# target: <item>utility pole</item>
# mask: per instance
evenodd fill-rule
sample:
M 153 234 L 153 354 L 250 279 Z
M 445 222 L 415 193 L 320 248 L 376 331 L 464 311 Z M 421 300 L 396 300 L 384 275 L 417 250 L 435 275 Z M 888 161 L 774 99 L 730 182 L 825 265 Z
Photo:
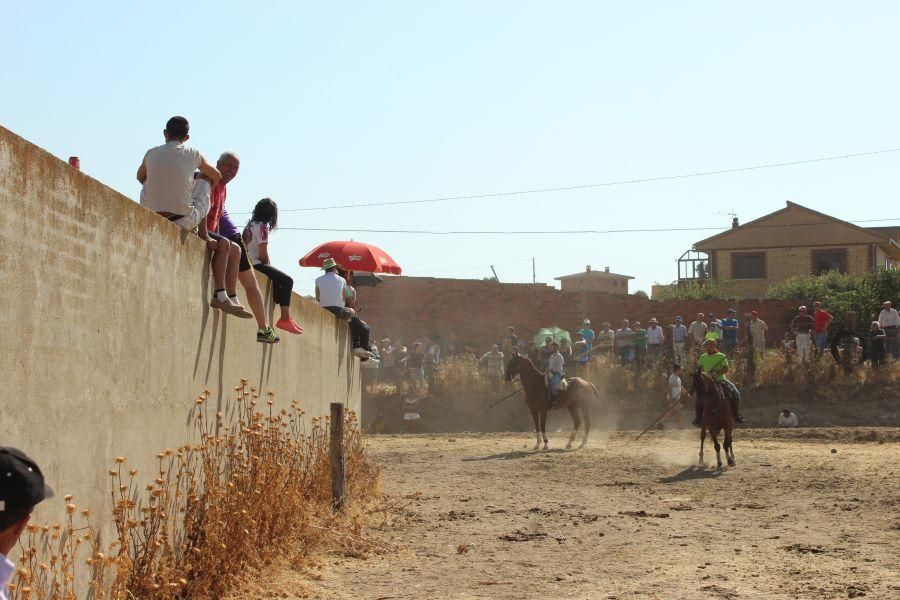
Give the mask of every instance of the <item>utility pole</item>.
M 535 259 L 533 256 L 532 260 L 533 280 L 533 284 L 536 284 L 536 276 L 535 263 Z
M 490 266 L 490 267 L 494 275 L 495 280 L 499 283 L 499 281 L 500 281 L 496 271 L 493 265 Z

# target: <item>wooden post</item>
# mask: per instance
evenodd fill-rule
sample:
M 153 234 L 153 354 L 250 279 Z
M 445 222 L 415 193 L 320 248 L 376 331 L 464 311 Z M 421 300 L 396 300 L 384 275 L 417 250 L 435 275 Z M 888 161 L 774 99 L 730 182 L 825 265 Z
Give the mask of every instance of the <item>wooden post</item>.
M 344 405 L 340 403 L 330 403 L 330 453 L 332 498 L 333 510 L 338 511 L 342 510 L 344 499 L 344 485 L 345 481 L 344 464 L 343 430 L 344 416 Z

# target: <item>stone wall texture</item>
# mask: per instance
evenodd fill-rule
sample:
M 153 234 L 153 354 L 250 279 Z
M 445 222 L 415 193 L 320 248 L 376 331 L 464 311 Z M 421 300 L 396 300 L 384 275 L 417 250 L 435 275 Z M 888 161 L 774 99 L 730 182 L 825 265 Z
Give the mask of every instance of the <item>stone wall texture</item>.
M 282 343 L 272 346 L 255 342 L 255 321 L 228 317 L 208 307 L 212 285 L 207 254 L 200 240 L 0 126 L 0 239 L 6 251 L 0 254 L 2 359 L 6 369 L 6 390 L 0 411 L 0 445 L 18 446 L 36 459 L 60 497 L 38 510 L 38 521 L 61 518 L 62 494 L 74 494 L 78 503 L 99 513 L 109 502 L 107 469 L 116 455 L 123 455 L 145 477 L 152 479 L 155 452 L 190 441 L 189 413 L 198 394 L 209 388 L 214 406 L 230 395 L 241 377 L 264 392 L 275 391 L 277 408 L 297 399 L 311 416 L 328 414 L 328 403 L 338 401 L 359 408 L 360 384 L 358 360 L 351 358 L 347 326 L 319 307 L 295 295 L 291 309 L 304 330 L 303 336 L 282 335 Z M 259 278 L 265 291 L 269 280 Z
M 664 325 L 673 323 L 675 316 L 682 315 L 687 325 L 700 312 L 721 315 L 731 306 L 741 315 L 755 309 L 770 327 L 769 344 L 782 337 L 791 316 L 794 303 L 782 300 L 708 301 L 656 301 L 632 295 L 615 295 L 604 293 L 577 293 L 563 292 L 545 284 L 506 284 L 493 281 L 410 277 L 387 277 L 379 286 L 358 289 L 362 311 L 361 316 L 372 328 L 374 340 L 388 337 L 408 342 L 425 335 L 447 341 L 452 332 L 459 343 L 486 352 L 510 324 L 522 335 L 532 336 L 539 328 L 556 325 L 570 331 L 578 329 L 583 319 L 589 318 L 596 330 L 602 321 L 609 321 L 615 326 L 624 319 L 639 320 L 646 326 L 649 319 L 654 316 Z

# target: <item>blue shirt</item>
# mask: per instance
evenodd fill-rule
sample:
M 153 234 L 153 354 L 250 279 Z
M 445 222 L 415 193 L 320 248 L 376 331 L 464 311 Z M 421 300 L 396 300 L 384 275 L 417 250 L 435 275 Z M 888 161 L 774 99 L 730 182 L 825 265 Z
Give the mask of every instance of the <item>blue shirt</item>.
M 687 334 L 687 327 L 682 324 L 675 326 L 673 330 L 673 338 L 674 342 L 679 343 L 684 342 L 686 338 Z
M 738 320 L 733 318 L 725 318 L 721 322 L 723 329 L 723 333 L 722 335 L 723 339 L 733 340 L 737 340 L 738 336 L 738 333 L 737 329 L 730 330 L 723 328 L 729 327 L 733 327 L 737 328 L 739 324 Z
M 588 328 L 583 328 L 578 331 L 582 336 L 586 343 L 589 350 L 592 348 L 592 344 L 595 337 L 595 333 L 592 329 Z

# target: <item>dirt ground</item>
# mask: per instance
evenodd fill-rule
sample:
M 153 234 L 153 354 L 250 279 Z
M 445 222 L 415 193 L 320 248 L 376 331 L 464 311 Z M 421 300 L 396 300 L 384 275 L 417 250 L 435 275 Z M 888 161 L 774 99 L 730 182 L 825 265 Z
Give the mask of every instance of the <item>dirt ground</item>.
M 312 575 L 286 570 L 273 579 L 273 596 L 319 598 L 331 600 L 467 599 L 798 598 L 900 598 L 900 430 L 893 428 L 831 428 L 788 430 L 738 430 L 735 443 L 737 467 L 717 471 L 713 449 L 709 448 L 706 468 L 695 467 L 698 445 L 694 430 L 654 432 L 634 444 L 634 433 L 596 432 L 585 450 L 564 452 L 565 431 L 552 434 L 550 451 L 531 452 L 533 440 L 528 434 L 370 436 L 370 450 L 383 467 L 384 490 L 406 504 L 396 522 L 378 535 L 397 546 L 397 551 L 363 558 L 326 557 Z

